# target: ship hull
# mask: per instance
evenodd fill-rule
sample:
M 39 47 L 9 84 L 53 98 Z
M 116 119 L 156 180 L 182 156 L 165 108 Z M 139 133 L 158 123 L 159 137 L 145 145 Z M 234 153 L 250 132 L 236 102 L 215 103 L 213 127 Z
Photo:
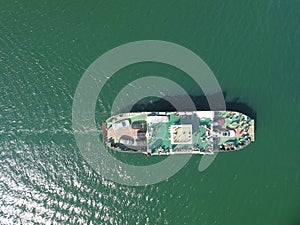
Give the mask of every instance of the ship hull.
M 109 147 L 117 151 L 126 152 L 138 152 L 150 155 L 196 154 L 214 154 L 218 152 L 227 152 L 240 150 L 247 146 L 254 141 L 254 120 L 247 116 L 239 112 L 227 111 L 190 111 L 188 112 L 140 112 L 119 114 L 111 117 L 102 125 L 102 135 L 104 143 Z

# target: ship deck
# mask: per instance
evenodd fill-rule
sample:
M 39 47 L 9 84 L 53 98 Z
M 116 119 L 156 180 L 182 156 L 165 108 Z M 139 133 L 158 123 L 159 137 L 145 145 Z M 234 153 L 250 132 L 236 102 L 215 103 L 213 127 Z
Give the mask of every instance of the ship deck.
M 107 144 L 114 148 L 124 151 L 140 151 L 150 155 L 158 155 L 187 153 L 196 154 L 212 154 L 215 152 L 237 150 L 241 149 L 254 140 L 254 121 L 242 113 L 226 111 L 196 111 L 194 112 L 154 112 L 132 113 L 121 114 L 110 118 L 106 122 L 104 134 Z

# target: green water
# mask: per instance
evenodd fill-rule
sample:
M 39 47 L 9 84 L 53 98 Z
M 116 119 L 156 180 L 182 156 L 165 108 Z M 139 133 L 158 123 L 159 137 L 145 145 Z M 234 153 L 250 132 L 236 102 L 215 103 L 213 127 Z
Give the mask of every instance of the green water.
M 300 43 L 300 1 L 256 1 L 127 1 L 96 1 L 92 2 L 54 1 L 45 2 L 35 1 L 20 2 L 2 1 L 0 9 L 0 203 L 0 224 L 169 224 L 208 225 L 213 224 L 228 225 L 263 225 L 300 225 L 300 177 L 299 124 L 300 103 L 299 99 Z M 226 94 L 226 102 L 238 98 L 257 112 L 256 141 L 244 150 L 238 152 L 219 154 L 211 166 L 201 174 L 198 170 L 200 157 L 194 156 L 180 172 L 166 181 L 145 187 L 128 187 L 111 182 L 93 172 L 81 156 L 74 139 L 72 128 L 72 109 L 73 97 L 78 83 L 86 68 L 103 53 L 121 44 L 144 39 L 154 39 L 174 42 L 190 49 L 201 57 L 213 71 Z M 146 63 L 125 68 L 117 73 L 105 87 L 99 97 L 96 114 L 99 121 L 108 117 L 112 101 L 120 89 L 132 81 L 143 76 L 158 75 L 172 79 L 192 94 L 196 95 L 202 92 L 193 81 L 178 70 L 153 63 Z M 111 153 L 127 163 L 147 164 L 156 161 L 143 156 L 122 155 Z

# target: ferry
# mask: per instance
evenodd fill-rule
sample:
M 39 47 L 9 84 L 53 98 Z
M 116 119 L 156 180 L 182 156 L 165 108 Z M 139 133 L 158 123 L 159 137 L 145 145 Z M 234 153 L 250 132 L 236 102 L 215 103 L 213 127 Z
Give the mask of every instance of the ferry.
M 134 112 L 118 114 L 107 119 L 102 125 L 102 135 L 105 145 L 117 151 L 143 153 L 149 156 L 156 155 L 187 154 L 214 154 L 218 152 L 224 152 L 239 151 L 254 141 L 254 120 L 242 113 L 233 111 L 188 111 L 184 112 Z

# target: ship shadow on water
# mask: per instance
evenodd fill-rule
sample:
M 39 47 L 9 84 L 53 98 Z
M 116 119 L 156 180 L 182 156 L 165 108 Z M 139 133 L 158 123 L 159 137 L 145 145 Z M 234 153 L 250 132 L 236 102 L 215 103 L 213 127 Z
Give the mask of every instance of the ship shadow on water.
M 178 111 L 170 102 L 164 99 L 155 97 L 149 97 L 141 100 L 135 104 L 131 110 L 131 112 L 139 112 L 164 111 L 168 112 L 173 111 Z M 226 92 L 222 92 L 224 97 L 226 105 L 226 111 L 235 111 L 240 112 L 250 117 L 256 121 L 257 117 L 255 110 L 245 103 L 241 102 L 238 97 L 230 101 L 226 99 Z M 194 96 L 190 96 L 194 103 L 197 111 L 210 111 L 210 109 L 206 96 L 202 95 L 197 96 L 193 95 Z M 187 106 L 185 106 L 186 96 L 168 96 L 167 99 L 174 101 L 181 104 L 180 111 L 191 111 L 192 109 Z M 211 98 L 214 99 L 218 95 L 212 95 Z M 219 110 L 222 110 L 221 106 Z

